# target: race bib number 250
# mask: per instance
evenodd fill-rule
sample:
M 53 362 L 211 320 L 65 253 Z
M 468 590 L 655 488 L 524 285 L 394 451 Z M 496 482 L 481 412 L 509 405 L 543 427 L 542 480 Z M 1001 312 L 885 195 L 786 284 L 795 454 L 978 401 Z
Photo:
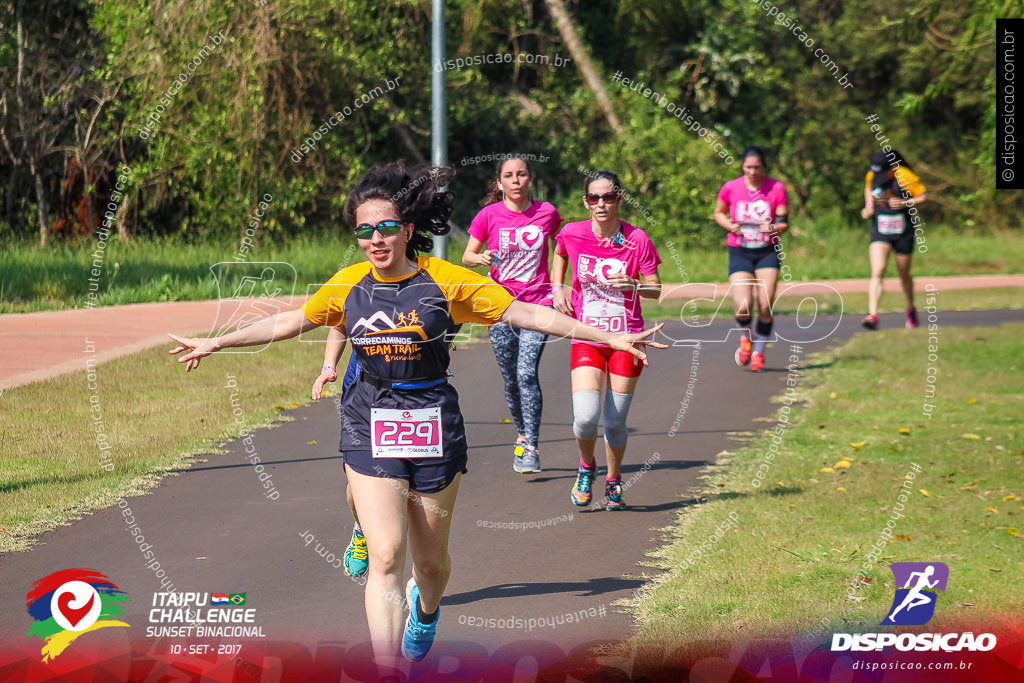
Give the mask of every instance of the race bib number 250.
M 405 410 L 399 409 L 371 408 L 372 454 L 374 458 L 439 458 L 443 457 L 441 410 L 439 406 L 426 408 Z

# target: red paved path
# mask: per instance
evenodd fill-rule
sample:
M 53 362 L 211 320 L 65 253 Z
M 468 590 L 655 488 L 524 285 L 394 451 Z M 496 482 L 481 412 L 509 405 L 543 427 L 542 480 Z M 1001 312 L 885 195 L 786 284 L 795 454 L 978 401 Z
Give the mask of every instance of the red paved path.
M 215 325 L 220 328 L 254 311 L 251 306 L 239 308 L 238 301 L 213 301 L 136 304 L 54 312 L 1 315 L 0 321 L 0 379 L 0 389 L 15 387 L 83 369 L 82 355 L 88 339 L 93 344 L 97 361 L 103 362 L 169 341 L 165 335 L 169 331 L 184 333 L 206 333 Z M 915 290 L 922 291 L 929 283 L 941 291 L 1005 287 L 1024 287 L 1024 275 L 982 275 L 971 276 L 915 277 Z M 801 295 L 832 292 L 851 293 L 867 291 L 868 280 L 834 280 L 815 283 L 781 283 L 780 294 L 785 297 L 787 289 L 799 285 Z M 665 298 L 719 298 L 726 295 L 728 284 L 666 284 Z M 290 298 L 279 301 L 281 309 L 296 307 L 304 298 Z M 885 281 L 886 292 L 899 292 L 899 281 L 892 278 Z

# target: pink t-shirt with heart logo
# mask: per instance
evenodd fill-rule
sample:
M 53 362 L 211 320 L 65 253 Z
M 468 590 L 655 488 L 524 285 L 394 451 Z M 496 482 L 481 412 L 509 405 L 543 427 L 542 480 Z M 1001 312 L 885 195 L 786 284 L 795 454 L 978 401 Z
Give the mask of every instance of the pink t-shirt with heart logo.
M 551 305 L 551 291 L 548 270 L 549 249 L 548 242 L 551 236 L 557 232 L 563 220 L 554 206 L 546 202 L 534 201 L 526 211 L 520 213 L 509 210 L 502 201 L 485 206 L 473 220 L 468 231 L 471 236 L 485 243 L 487 249 L 498 250 L 498 256 L 490 270 L 490 277 L 501 285 L 518 300 L 528 303 Z

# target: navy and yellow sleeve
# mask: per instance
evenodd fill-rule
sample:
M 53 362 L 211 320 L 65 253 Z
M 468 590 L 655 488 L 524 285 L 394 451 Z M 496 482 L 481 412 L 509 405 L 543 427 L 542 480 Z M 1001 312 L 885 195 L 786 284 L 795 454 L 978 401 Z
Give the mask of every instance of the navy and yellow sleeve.
M 449 302 L 449 309 L 453 322 L 459 325 L 469 322 L 475 322 L 489 326 L 500 321 L 505 311 L 515 300 L 503 287 L 492 280 L 467 269 L 436 258 L 428 258 L 425 266 L 428 272 L 442 291 Z
M 372 267 L 367 261 L 346 268 L 338 272 L 318 289 L 303 306 L 303 312 L 306 318 L 317 325 L 323 325 L 334 327 L 344 323 L 344 303 L 351 290 L 362 280 Z

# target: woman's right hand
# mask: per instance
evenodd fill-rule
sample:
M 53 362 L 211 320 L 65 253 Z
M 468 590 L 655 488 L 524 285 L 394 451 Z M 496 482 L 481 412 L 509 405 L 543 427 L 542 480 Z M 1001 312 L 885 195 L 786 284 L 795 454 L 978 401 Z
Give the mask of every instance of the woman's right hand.
M 477 255 L 477 265 L 482 265 L 491 266 L 494 260 L 495 255 L 497 254 L 497 250 L 484 250 Z
M 571 317 L 575 317 L 569 298 L 566 294 L 563 287 L 556 287 L 553 292 L 553 308 L 558 312 Z
M 311 396 L 312 400 L 317 401 L 322 397 L 322 391 L 325 384 L 329 382 L 335 382 L 337 379 L 337 372 L 333 369 L 324 369 L 316 379 L 312 387 Z
M 866 206 L 862 209 L 861 214 L 862 218 L 868 219 L 872 217 L 874 212 L 873 207 Z
M 740 224 L 732 222 L 729 228 L 729 232 L 737 236 L 742 236 L 743 233 Z

